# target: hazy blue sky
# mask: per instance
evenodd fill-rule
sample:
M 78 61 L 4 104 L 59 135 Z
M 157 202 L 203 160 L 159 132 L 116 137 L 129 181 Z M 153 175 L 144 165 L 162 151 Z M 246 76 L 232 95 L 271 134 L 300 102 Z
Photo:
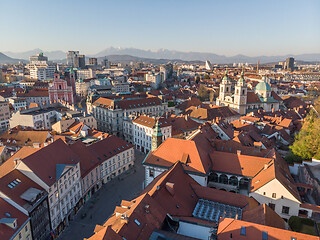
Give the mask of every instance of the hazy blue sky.
M 173 50 L 209 52 L 227 55 L 245 54 L 250 56 L 263 55 L 314 53 L 320 53 L 320 0 L 195 0 L 116 0 L 79 0 L 75 1 L 67 0 L 0 0 L 1 11 L 0 16 L 1 29 L 0 34 L 0 51 L 12 51 L 17 52 L 39 48 L 46 51 L 57 50 L 79 50 L 86 54 L 94 54 L 108 47 L 130 47 L 155 50 L 162 48 Z

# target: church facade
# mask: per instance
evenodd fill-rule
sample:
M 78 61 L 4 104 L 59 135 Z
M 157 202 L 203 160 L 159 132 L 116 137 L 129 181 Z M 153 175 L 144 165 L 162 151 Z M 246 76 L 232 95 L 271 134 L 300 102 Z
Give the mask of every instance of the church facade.
M 74 104 L 73 92 L 73 88 L 72 86 L 68 86 L 68 84 L 66 80 L 60 79 L 60 75 L 57 73 L 54 74 L 54 79 L 53 83 L 51 83 L 48 90 L 49 94 L 49 98 L 51 102 L 56 102 L 60 100 L 67 102 L 70 104 Z M 70 77 L 72 82 L 75 76 L 72 75 Z
M 226 70 L 226 73 L 221 82 L 220 87 L 220 91 L 219 96 L 216 101 L 216 105 L 221 106 L 227 106 L 238 112 L 239 114 L 243 115 L 250 112 L 260 109 L 262 109 L 269 113 L 273 108 L 275 111 L 279 110 L 280 101 L 275 99 L 274 96 L 277 94 L 272 91 L 271 86 L 267 83 L 265 77 L 262 82 L 258 83 L 254 90 L 249 90 L 245 81 L 243 72 L 238 80 L 235 85 L 230 80 Z

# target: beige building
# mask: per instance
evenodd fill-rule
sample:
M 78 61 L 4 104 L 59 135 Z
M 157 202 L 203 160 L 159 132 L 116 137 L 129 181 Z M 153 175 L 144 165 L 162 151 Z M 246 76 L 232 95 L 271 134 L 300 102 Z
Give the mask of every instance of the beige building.
M 2 97 L 0 97 L 0 132 L 2 132 L 6 131 L 9 127 L 10 111 L 8 102 L 4 101 L 4 98 Z

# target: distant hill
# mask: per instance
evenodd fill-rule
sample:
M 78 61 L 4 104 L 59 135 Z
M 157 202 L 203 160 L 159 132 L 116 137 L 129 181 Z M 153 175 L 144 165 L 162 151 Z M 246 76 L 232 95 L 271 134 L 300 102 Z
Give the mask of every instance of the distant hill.
M 48 58 L 48 60 L 53 61 L 60 60 L 66 58 L 66 52 L 60 51 L 61 50 L 55 51 L 44 51 L 38 48 L 29 51 L 21 52 L 4 52 L 4 54 L 13 58 L 15 58 L 29 60 L 29 57 L 32 56 L 39 54 L 41 52 L 43 52 L 45 56 L 49 57 Z
M 213 64 L 217 63 L 222 64 L 228 64 L 236 62 L 249 63 L 257 63 L 258 59 L 262 63 L 266 63 L 284 61 L 288 57 L 294 57 L 296 60 L 312 62 L 320 62 L 320 54 L 306 54 L 294 55 L 290 54 L 278 56 L 261 56 L 251 57 L 243 55 L 237 55 L 229 57 L 222 55 L 218 55 L 213 53 L 191 52 L 183 52 L 171 50 L 164 49 L 160 49 L 156 51 L 138 49 L 134 48 L 118 48 L 110 47 L 94 55 L 94 57 L 100 57 L 112 55 L 125 55 L 136 56 L 141 58 L 164 59 L 170 59 L 172 60 L 177 59 L 187 61 L 203 61 L 210 60 Z
M 24 62 L 24 60 L 20 59 L 16 59 L 9 57 L 6 55 L 0 52 L 0 63 L 2 64 L 9 63 L 13 63 Z
M 108 55 L 107 58 L 110 62 L 119 62 L 128 64 L 129 63 L 134 61 L 139 62 L 144 62 L 150 64 L 165 64 L 169 62 L 176 63 L 181 63 L 198 64 L 202 64 L 205 62 L 201 61 L 186 61 L 179 59 L 161 59 L 147 58 L 143 58 L 135 56 L 127 55 Z M 103 57 L 98 57 L 98 62 L 103 61 L 101 60 L 105 58 Z
M 260 56 L 252 57 L 244 55 L 237 55 L 229 57 L 212 53 L 200 52 L 184 52 L 165 49 L 160 49 L 155 51 L 132 48 L 118 48 L 110 47 L 94 55 L 86 54 L 86 58 L 93 57 L 102 58 L 106 56 L 111 61 L 117 62 L 119 58 L 121 62 L 129 62 L 135 59 L 137 61 L 143 61 L 155 63 L 172 61 L 170 62 L 203 62 L 209 59 L 212 64 L 226 64 L 243 62 L 241 63 L 255 63 L 259 60 L 261 64 L 270 63 L 276 63 L 280 61 L 284 61 L 287 57 L 294 57 L 296 61 L 300 61 L 310 63 L 320 63 L 320 53 L 293 55 L 291 54 L 275 56 Z M 9 52 L 3 52 L 9 57 L 28 60 L 30 56 L 38 54 L 39 52 L 43 52 L 45 56 L 48 56 L 49 60 L 60 62 L 65 62 L 66 57 L 66 53 L 62 51 L 43 51 L 40 49 L 35 49 L 30 51 L 17 53 Z

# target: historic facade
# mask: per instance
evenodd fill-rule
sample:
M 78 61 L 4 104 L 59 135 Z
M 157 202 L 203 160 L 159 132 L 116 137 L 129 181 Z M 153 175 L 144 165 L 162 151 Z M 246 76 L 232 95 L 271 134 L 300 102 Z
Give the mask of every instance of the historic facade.
M 235 85 L 230 80 L 226 70 L 226 73 L 220 85 L 220 93 L 218 98 L 216 104 L 220 106 L 227 106 L 235 110 L 241 114 L 245 114 L 259 109 L 263 109 L 268 112 L 274 109 L 275 111 L 279 110 L 279 100 L 277 100 L 273 97 L 279 98 L 276 93 L 272 91 L 271 86 L 267 83 L 265 78 L 263 78 L 263 81 L 257 84 L 257 85 L 253 91 L 248 89 L 246 82 L 244 78 L 244 73 L 242 72 L 240 77 Z
M 68 104 L 72 104 L 74 103 L 73 92 L 73 88 L 72 86 L 68 86 L 67 81 L 60 79 L 60 75 L 57 73 L 55 73 L 54 76 L 54 80 L 52 84 L 50 85 L 48 90 L 49 94 L 49 98 L 51 102 L 56 102 L 59 100 L 61 100 L 70 103 Z M 74 80 L 70 79 L 71 82 Z M 75 75 L 72 75 L 71 73 L 71 77 Z

